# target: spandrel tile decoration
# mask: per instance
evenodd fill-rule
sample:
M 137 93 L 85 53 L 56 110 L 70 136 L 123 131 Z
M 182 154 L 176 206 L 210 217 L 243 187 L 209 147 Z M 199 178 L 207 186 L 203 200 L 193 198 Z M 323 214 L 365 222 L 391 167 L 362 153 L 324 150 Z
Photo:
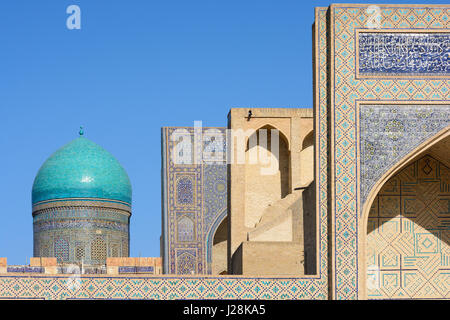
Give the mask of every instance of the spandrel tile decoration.
M 313 105 L 293 108 L 266 108 L 250 107 L 232 108 L 223 117 L 221 127 L 161 127 L 161 222 L 160 257 L 130 257 L 130 222 L 133 218 L 131 182 L 125 168 L 107 151 L 80 133 L 79 137 L 51 155 L 38 172 L 32 188 L 33 256 L 28 265 L 8 265 L 7 258 L 0 258 L 0 299 L 286 299 L 348 300 L 367 299 L 450 299 L 450 71 L 449 67 L 450 5 L 375 5 L 378 19 L 373 19 L 373 6 L 359 4 L 334 4 L 316 8 L 313 26 Z M 72 285 L 67 281 L 74 270 L 80 274 L 80 285 Z

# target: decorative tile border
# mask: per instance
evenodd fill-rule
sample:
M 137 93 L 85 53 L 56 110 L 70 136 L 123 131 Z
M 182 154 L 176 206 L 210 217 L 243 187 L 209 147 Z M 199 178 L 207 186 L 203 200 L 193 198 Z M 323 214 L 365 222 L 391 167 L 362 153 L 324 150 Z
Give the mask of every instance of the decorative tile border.
M 186 299 L 257 299 L 280 300 L 307 299 L 326 299 L 326 295 L 322 290 L 318 290 L 314 283 L 295 278 L 285 278 L 281 279 L 263 278 L 215 277 L 133 277 L 81 276 L 79 288 L 69 285 L 77 279 L 58 276 L 0 276 L 0 299 L 91 299 L 144 299 L 163 300 Z M 325 286 L 324 281 L 320 285 Z
M 328 51 L 327 38 L 328 40 L 327 19 L 328 8 L 316 8 L 315 14 L 314 37 L 314 51 L 315 55 L 314 60 L 314 110 L 315 132 L 318 132 L 315 136 L 315 172 L 316 188 L 315 192 L 316 200 L 316 210 L 318 218 L 317 229 L 318 244 L 317 246 L 318 268 L 317 272 L 319 277 L 317 284 L 321 283 L 324 286 L 319 288 L 329 299 L 328 286 L 328 280 L 329 264 L 328 259 L 330 243 L 329 244 L 328 223 L 328 130 L 327 126 L 328 112 L 328 91 L 327 80 L 328 66 L 327 61 Z

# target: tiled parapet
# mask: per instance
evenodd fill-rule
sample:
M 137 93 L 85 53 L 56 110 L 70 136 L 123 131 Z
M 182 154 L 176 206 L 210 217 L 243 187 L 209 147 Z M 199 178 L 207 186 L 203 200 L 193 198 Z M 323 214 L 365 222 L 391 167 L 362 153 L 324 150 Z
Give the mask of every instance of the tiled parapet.
M 163 300 L 186 299 L 252 299 L 281 300 L 326 299 L 326 295 L 320 288 L 326 284 L 324 281 L 313 282 L 300 278 L 284 277 L 284 278 L 224 276 L 187 276 L 183 277 L 136 275 L 131 276 L 89 275 L 81 275 L 78 279 L 64 275 L 51 276 L 47 275 L 32 276 L 28 275 L 24 276 L 14 275 L 16 276 L 0 276 L 0 299 L 48 299 L 52 300 L 75 299 L 142 299 Z

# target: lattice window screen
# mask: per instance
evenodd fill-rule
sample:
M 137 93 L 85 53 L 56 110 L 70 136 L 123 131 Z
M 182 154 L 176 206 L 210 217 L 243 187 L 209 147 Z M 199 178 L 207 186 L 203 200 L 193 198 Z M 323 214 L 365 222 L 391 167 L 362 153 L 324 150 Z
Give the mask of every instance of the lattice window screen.
M 106 245 L 105 241 L 101 238 L 98 237 L 92 242 L 91 247 L 91 260 L 95 260 L 99 261 L 106 260 L 107 253 L 106 249 Z

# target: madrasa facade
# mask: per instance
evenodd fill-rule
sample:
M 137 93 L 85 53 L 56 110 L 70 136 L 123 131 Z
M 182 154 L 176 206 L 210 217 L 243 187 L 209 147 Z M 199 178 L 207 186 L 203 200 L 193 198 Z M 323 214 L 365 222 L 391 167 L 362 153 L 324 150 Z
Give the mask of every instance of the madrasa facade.
M 328 7 L 316 8 L 313 29 L 313 108 L 232 108 L 224 119 L 224 127 L 208 128 L 198 122 L 186 127 L 165 127 L 161 129 L 161 226 L 160 257 L 144 258 L 129 257 L 129 223 L 132 218 L 131 184 L 124 169 L 109 153 L 82 135 L 56 152 L 43 164 L 34 181 L 32 199 L 34 255 L 28 266 L 9 266 L 6 258 L 0 258 L 0 299 L 196 299 L 450 299 L 450 5 L 387 5 L 333 4 Z M 82 266 L 78 286 L 68 281 L 72 266 Z

